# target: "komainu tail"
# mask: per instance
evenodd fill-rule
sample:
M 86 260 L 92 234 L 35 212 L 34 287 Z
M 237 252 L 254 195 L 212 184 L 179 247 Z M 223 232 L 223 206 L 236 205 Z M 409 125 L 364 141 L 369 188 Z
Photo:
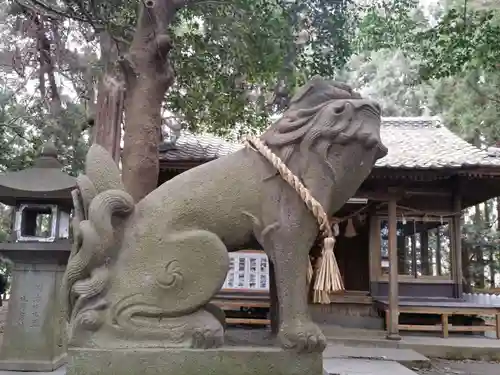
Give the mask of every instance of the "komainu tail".
M 72 192 L 74 208 L 74 214 L 72 223 L 73 235 L 73 245 L 63 282 L 63 295 L 65 299 L 67 321 L 80 320 L 90 329 L 99 327 L 102 322 L 98 313 L 108 306 L 103 294 L 107 286 L 109 272 L 108 268 L 116 259 L 116 254 L 112 254 L 112 250 L 120 240 L 121 232 L 114 227 L 113 217 L 120 217 L 125 218 L 133 212 L 135 204 L 132 197 L 125 191 L 117 165 L 106 150 L 99 145 L 93 144 L 87 154 L 85 175 L 78 176 L 77 181 L 78 188 Z

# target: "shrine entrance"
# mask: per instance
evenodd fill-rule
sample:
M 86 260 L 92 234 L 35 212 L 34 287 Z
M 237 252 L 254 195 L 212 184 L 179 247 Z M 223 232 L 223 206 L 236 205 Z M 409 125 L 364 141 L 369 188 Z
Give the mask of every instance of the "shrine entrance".
M 343 278 L 346 292 L 353 291 L 360 291 L 367 292 L 370 290 L 369 267 L 369 221 L 365 219 L 361 220 L 354 218 L 352 223 L 355 231 L 350 233 L 348 229 L 346 237 L 346 230 L 349 223 L 345 222 L 341 223 L 339 227 L 340 232 L 338 237 L 336 238 L 335 253 L 341 274 Z

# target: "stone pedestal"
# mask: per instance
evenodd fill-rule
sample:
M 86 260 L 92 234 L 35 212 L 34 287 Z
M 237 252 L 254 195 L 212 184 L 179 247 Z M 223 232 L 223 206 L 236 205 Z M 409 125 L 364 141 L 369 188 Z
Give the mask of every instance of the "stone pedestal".
M 0 370 L 37 371 L 51 371 L 65 364 L 66 336 L 60 294 L 60 290 L 65 268 L 70 252 L 70 215 L 72 208 L 72 191 L 76 186 L 76 179 L 62 172 L 62 165 L 57 158 L 57 150 L 52 142 L 47 142 L 31 168 L 0 174 L 0 203 L 12 206 L 11 233 L 6 242 L 0 242 L 0 253 L 14 263 L 9 304 L 0 354 Z
M 39 264 L 15 262 L 13 270 L 11 296 L 9 303 L 2 344 L 0 351 L 0 370 L 33 371 L 51 371 L 58 368 L 66 362 L 66 343 L 65 322 L 63 318 L 61 306 L 60 289 L 65 267 L 57 264 Z
M 227 347 L 227 348 L 203 350 L 191 349 L 118 349 L 111 350 L 74 348 L 68 349 L 68 358 L 67 375 L 164 375 L 323 375 L 322 353 L 299 354 L 291 351 L 285 351 L 278 348 L 248 347 Z

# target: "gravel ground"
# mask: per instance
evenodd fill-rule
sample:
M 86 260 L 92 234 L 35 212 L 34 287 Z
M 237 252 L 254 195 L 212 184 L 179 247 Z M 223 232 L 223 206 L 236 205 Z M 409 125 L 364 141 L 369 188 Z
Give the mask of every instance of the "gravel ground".
M 458 361 L 436 360 L 432 362 L 432 368 L 417 370 L 417 373 L 421 375 L 500 375 L 500 363 L 496 363 L 476 361 Z

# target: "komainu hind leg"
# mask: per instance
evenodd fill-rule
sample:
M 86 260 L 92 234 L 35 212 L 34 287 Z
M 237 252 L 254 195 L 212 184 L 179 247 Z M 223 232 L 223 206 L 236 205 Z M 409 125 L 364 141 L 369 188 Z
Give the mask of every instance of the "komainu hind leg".
M 205 305 L 205 310 L 213 315 L 220 323 L 224 330 L 225 331 L 227 327 L 226 326 L 226 317 L 225 313 L 221 308 L 216 305 L 212 303 L 207 303 L 209 304 Z
M 211 304 L 207 304 L 204 310 L 200 310 L 199 312 L 202 316 L 196 324 L 196 327 L 193 332 L 192 337 L 191 347 L 201 349 L 217 348 L 224 344 L 225 316 L 220 315 L 221 310 L 216 306 Z
M 181 341 L 194 348 L 208 348 L 222 345 L 224 337 L 224 315 L 208 303 L 223 285 L 229 266 L 229 256 L 225 246 L 218 236 L 211 232 L 200 230 L 179 231 L 166 236 L 156 228 L 150 228 L 142 234 L 140 243 L 132 242 L 126 246 L 135 250 L 132 253 L 121 258 L 122 263 L 116 266 L 123 273 L 117 279 L 118 285 L 111 293 L 117 297 L 113 310 L 113 319 L 122 331 L 132 337 L 149 340 Z

